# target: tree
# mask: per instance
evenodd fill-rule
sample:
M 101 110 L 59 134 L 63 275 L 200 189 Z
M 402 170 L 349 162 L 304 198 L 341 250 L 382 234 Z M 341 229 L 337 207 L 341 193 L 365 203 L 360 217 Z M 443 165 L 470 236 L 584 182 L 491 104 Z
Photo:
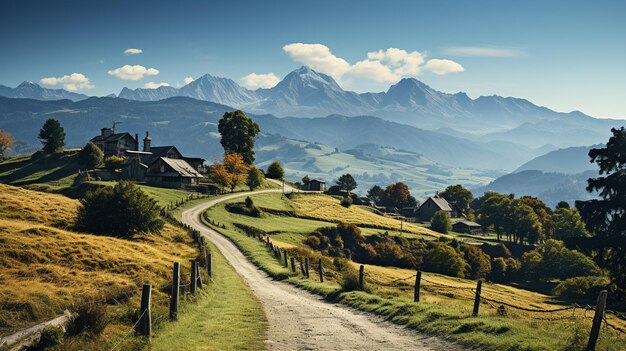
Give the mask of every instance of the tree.
M 380 202 L 382 198 L 384 191 L 380 186 L 376 185 L 375 185 L 367 191 L 367 198 L 369 199 L 376 204 Z
M 48 119 L 40 130 L 38 138 L 41 142 L 43 146 L 43 151 L 47 153 L 52 153 L 62 151 L 65 144 L 65 132 L 59 121 L 55 119 Z
M 284 175 L 284 170 L 282 166 L 278 161 L 273 161 L 268 167 L 266 174 L 267 177 L 273 179 L 283 179 Z
M 230 182 L 229 186 L 232 191 L 239 185 L 244 183 L 249 169 L 249 167 L 245 162 L 241 154 L 233 152 L 228 152 L 224 154 L 223 161 L 224 166 L 227 171 L 230 175 Z
M 305 187 L 309 185 L 310 179 L 308 175 L 306 175 L 301 179 L 302 183 Z
M 547 280 L 555 278 L 562 279 L 566 279 L 578 276 L 598 276 L 602 274 L 600 268 L 588 257 L 578 251 L 567 249 L 561 241 L 549 239 L 532 250 L 525 253 L 522 257 L 522 269 L 526 276 L 534 280 Z
M 448 186 L 443 192 L 439 193 L 439 196 L 443 198 L 448 202 L 457 206 L 464 213 L 469 215 L 470 205 L 473 199 L 473 195 L 472 192 L 465 188 L 461 184 Z
M 451 224 L 448 212 L 444 211 L 436 211 L 431 220 L 431 229 L 440 233 L 447 234 L 451 229 Z
M 94 143 L 88 142 L 81 150 L 78 154 L 78 161 L 79 165 L 91 168 L 95 168 L 103 163 L 104 154 Z
M 263 182 L 263 174 L 259 169 L 255 167 L 251 167 L 248 172 L 247 177 L 246 185 L 252 190 L 259 187 Z
M 491 261 L 491 257 L 484 252 L 481 248 L 475 245 L 461 245 L 461 250 L 463 254 L 465 259 L 469 265 L 468 277 L 472 279 L 479 279 L 484 278 L 491 273 L 492 268 Z
M 516 234 L 520 244 L 525 240 L 529 243 L 534 244 L 542 237 L 543 229 L 540 219 L 530 206 L 518 201 L 514 206 L 514 225 Z
M 14 140 L 9 132 L 4 130 L 0 130 L 0 156 L 4 156 L 4 152 L 9 149 L 10 149 L 13 144 L 14 144 Z
M 590 160 L 599 166 L 599 177 L 588 179 L 587 191 L 592 192 L 597 191 L 600 198 L 586 201 L 577 201 L 576 205 L 588 229 L 595 237 L 595 246 L 599 249 L 595 259 L 601 266 L 609 270 L 612 282 L 617 286 L 621 295 L 626 294 L 626 152 L 626 130 L 622 127 L 618 129 L 611 129 L 612 135 L 604 148 L 594 148 L 589 151 Z
M 500 241 L 503 233 L 512 233 L 514 230 L 514 215 L 513 200 L 511 196 L 501 194 L 494 192 L 487 192 L 484 196 L 473 202 L 477 206 L 477 211 L 479 215 L 479 223 L 486 227 L 492 226 L 497 235 L 497 240 Z
M 218 130 L 221 135 L 221 145 L 223 146 L 225 153 L 237 153 L 241 155 L 246 165 L 252 165 L 254 161 L 254 143 L 256 135 L 260 132 L 259 126 L 249 118 L 241 110 L 237 110 L 232 112 L 226 112 L 219 121 L 218 126 Z
M 569 203 L 566 201 L 561 201 L 557 204 L 556 209 L 563 208 L 569 209 L 570 207 Z
M 428 251 L 424 258 L 423 268 L 427 271 L 458 277 L 465 277 L 465 274 L 468 268 L 467 262 L 463 259 L 462 255 L 449 245 L 442 243 L 434 243 L 432 249 Z
M 136 233 L 158 231 L 163 227 L 164 222 L 160 217 L 160 208 L 155 200 L 146 195 L 140 188 L 131 182 L 121 181 L 113 187 L 103 187 L 87 193 L 81 201 L 81 206 L 79 207 L 77 225 L 88 232 L 125 237 L 129 237 Z
M 577 208 L 568 208 L 560 207 L 553 212 L 550 228 L 551 231 L 550 236 L 555 239 L 561 240 L 572 237 L 583 237 L 590 236 L 586 229 L 579 212 Z
M 211 166 L 209 168 L 208 177 L 211 182 L 217 185 L 223 189 L 230 187 L 231 181 L 231 176 L 225 166 L 216 162 Z
M 416 204 L 416 200 L 411 196 L 409 189 L 407 185 L 401 182 L 397 182 L 386 187 L 381 197 L 381 204 L 388 207 L 404 208 Z
M 348 193 L 348 194 L 357 187 L 357 183 L 353 177 L 349 174 L 342 174 L 335 183 L 342 189 L 345 189 Z

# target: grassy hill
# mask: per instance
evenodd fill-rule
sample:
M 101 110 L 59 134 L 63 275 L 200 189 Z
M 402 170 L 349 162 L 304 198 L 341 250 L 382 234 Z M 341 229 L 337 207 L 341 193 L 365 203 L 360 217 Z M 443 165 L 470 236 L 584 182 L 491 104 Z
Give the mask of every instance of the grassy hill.
M 427 272 L 423 273 L 420 303 L 414 303 L 412 299 L 415 271 L 400 268 L 365 265 L 367 291 L 347 291 L 340 288 L 342 272 L 332 258 L 324 257 L 325 283 L 319 283 L 316 275 L 306 279 L 284 267 L 282 261 L 274 258 L 263 242 L 248 236 L 236 227 L 238 223 L 264 230 L 273 243 L 289 251 L 289 255 L 299 260 L 306 256 L 316 263 L 322 256 L 302 245 L 306 232 L 317 224 L 333 225 L 329 220 L 343 220 L 366 223 L 383 227 L 390 224 L 387 219 L 354 206 L 342 211 L 335 206 L 333 198 L 322 199 L 323 195 L 299 195 L 290 200 L 275 194 L 257 194 L 252 197 L 256 206 L 266 209 L 266 218 L 257 218 L 230 213 L 221 205 L 208 209 L 204 218 L 206 223 L 229 238 L 254 262 L 276 279 L 281 279 L 324 296 L 330 300 L 343 303 L 358 309 L 382 315 L 387 319 L 430 334 L 441 335 L 472 348 L 483 350 L 582 350 L 586 343 L 593 313 L 584 308 L 576 307 L 552 296 L 501 284 L 484 283 L 482 296 L 488 299 L 481 302 L 479 317 L 471 317 L 476 281 Z M 603 327 L 598 350 L 623 350 L 626 345 L 626 337 Z M 626 328 L 626 321 L 609 314 L 608 319 L 614 325 Z M 563 309 L 568 310 L 551 312 L 534 312 Z M 351 262 L 351 267 L 358 268 L 359 263 Z M 229 202 L 243 201 L 242 197 Z M 417 238 L 419 234 L 405 234 Z M 425 231 L 420 237 L 428 237 Z M 213 225 L 216 220 L 220 225 Z

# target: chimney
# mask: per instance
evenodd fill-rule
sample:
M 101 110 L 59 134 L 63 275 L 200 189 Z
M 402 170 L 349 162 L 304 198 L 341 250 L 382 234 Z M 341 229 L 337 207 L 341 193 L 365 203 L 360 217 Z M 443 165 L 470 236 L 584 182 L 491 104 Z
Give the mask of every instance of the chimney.
M 138 135 L 139 134 L 135 133 L 135 140 L 136 142 L 135 151 L 139 151 L 139 142 Z
M 150 152 L 151 144 L 151 139 L 149 136 L 148 132 L 146 132 L 146 136 L 143 141 L 144 141 L 143 147 L 143 151 L 146 152 Z
M 102 128 L 101 131 L 101 136 L 105 138 L 106 138 L 113 134 L 113 133 L 112 129 L 108 128 Z

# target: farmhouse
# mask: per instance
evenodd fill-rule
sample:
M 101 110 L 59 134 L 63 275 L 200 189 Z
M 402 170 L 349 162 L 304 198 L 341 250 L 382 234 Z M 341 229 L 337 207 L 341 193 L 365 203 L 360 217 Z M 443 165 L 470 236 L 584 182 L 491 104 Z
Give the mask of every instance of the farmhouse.
M 146 182 L 160 186 L 167 187 L 180 188 L 185 186 L 198 184 L 200 180 L 203 176 L 183 159 L 177 159 L 164 157 L 160 157 L 148 166 L 145 175 Z
M 326 191 L 326 184 L 323 180 L 313 179 L 308 182 L 308 183 L 304 185 L 304 190 L 313 191 L 320 191 L 322 192 Z
M 461 220 L 458 222 L 453 224 L 452 226 L 452 230 L 459 233 L 463 233 L 478 234 L 482 232 L 482 228 L 480 224 L 467 220 Z
M 460 216 L 460 212 L 456 206 L 451 206 L 444 198 L 436 197 L 430 197 L 418 208 L 418 216 L 421 221 L 430 221 L 435 213 L 438 211 L 444 211 L 448 212 L 451 218 L 457 218 Z
M 109 128 L 101 128 L 101 134 L 91 139 L 90 141 L 100 148 L 105 157 L 116 156 L 123 156 L 127 150 L 137 150 L 138 146 L 137 134 L 134 138 L 131 134 L 125 132 L 123 133 L 114 133 L 113 129 Z

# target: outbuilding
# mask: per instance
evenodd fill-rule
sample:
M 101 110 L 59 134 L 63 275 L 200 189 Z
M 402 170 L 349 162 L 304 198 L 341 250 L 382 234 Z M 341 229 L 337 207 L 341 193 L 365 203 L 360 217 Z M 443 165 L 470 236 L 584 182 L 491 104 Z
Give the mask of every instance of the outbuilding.
M 452 225 L 452 229 L 454 232 L 463 233 L 478 234 L 482 233 L 482 226 L 479 224 L 475 222 L 467 220 L 461 220 Z

